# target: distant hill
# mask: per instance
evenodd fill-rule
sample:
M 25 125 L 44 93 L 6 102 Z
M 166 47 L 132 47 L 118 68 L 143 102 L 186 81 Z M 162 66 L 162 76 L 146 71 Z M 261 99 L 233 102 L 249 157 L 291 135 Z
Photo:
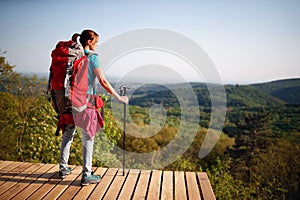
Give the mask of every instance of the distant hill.
M 297 79 L 288 79 L 273 81 L 265 83 L 255 84 L 250 85 L 250 86 L 259 91 L 264 92 L 279 99 L 280 99 L 289 104 L 300 104 L 300 78 L 295 78 Z
M 225 85 L 227 107 L 243 107 L 247 108 L 260 107 L 272 107 L 286 104 L 287 101 L 279 94 L 289 92 L 294 94 L 296 88 L 288 87 L 288 83 L 285 88 L 280 88 L 274 89 L 275 86 L 271 85 L 266 86 L 264 84 L 258 85 Z M 167 105 L 171 106 L 172 102 L 176 102 L 176 96 L 169 89 L 177 89 L 186 90 L 186 83 L 180 83 L 178 84 L 172 84 L 165 87 L 160 85 L 152 84 L 146 85 L 134 91 L 134 93 L 131 97 L 131 103 L 134 105 L 138 105 L 144 107 L 151 106 L 154 100 L 155 103 L 162 102 Z M 198 99 L 198 105 L 206 107 L 210 107 L 211 100 L 209 91 L 205 83 L 190 83 Z M 291 99 L 288 103 L 297 101 Z M 183 94 L 185 92 L 180 92 Z
M 243 86 L 238 85 L 234 86 L 229 85 L 225 86 L 226 90 L 227 100 L 227 106 L 232 107 L 247 107 L 249 108 L 266 106 L 267 107 L 272 107 L 285 104 L 285 102 L 278 98 L 270 94 L 260 90 L 258 90 L 248 85 L 241 85 Z

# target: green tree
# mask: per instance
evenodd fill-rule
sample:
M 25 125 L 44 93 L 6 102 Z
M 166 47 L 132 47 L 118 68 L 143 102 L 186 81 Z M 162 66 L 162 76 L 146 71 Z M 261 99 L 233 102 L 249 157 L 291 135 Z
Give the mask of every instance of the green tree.
M 21 76 L 13 70 L 16 67 L 13 65 L 9 64 L 5 57 L 6 51 L 1 51 L 1 48 L 0 50 L 0 91 L 5 92 L 11 92 L 15 90 L 15 85 L 18 85 L 19 76 Z
M 17 98 L 13 95 L 9 93 L 1 92 L 0 93 L 0 114 L 1 112 L 0 119 L 0 134 L 1 138 L 3 138 L 0 142 L 1 151 L 0 156 L 0 160 L 17 160 L 17 153 L 15 150 L 16 142 L 18 138 L 18 131 L 15 125 L 21 122 L 21 117 L 20 117 L 18 112 L 19 102 Z
M 263 199 L 296 199 L 296 196 L 300 194 L 300 167 L 300 144 L 293 144 L 283 139 L 279 139 L 277 142 L 267 147 L 266 151 L 257 153 L 259 154 L 254 158 L 253 177 L 253 186 L 256 190 L 259 197 Z
M 217 199 L 221 200 L 242 199 L 258 199 L 254 197 L 255 195 L 255 190 L 254 190 L 248 186 L 245 186 L 241 180 L 238 180 L 234 179 L 230 172 L 230 160 L 224 161 L 223 162 L 219 159 L 217 159 L 216 162 L 217 164 L 210 167 L 207 171 L 208 176 L 214 192 Z
M 255 112 L 248 112 L 244 114 L 244 118 L 240 120 L 237 126 L 239 131 L 236 139 L 233 148 L 228 149 L 228 153 L 233 160 L 231 164 L 232 171 L 235 178 L 242 180 L 246 183 L 251 183 L 252 173 L 253 159 L 257 156 L 259 152 L 264 151 L 271 142 L 272 142 L 271 137 L 272 136 L 271 123 L 272 120 L 270 112 L 264 109 L 262 109 Z

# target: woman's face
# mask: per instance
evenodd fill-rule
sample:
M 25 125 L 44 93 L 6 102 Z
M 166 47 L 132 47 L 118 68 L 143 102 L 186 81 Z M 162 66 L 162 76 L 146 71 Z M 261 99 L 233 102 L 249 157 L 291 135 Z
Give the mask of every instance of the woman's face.
M 88 43 L 90 51 L 91 50 L 95 50 L 98 44 L 98 37 L 96 37 L 92 40 L 89 40 Z

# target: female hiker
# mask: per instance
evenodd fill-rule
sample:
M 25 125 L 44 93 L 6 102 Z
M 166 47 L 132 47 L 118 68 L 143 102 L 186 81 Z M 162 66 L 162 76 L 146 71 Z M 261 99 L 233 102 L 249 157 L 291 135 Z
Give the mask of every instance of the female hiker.
M 79 35 L 80 39 L 79 40 L 84 49 L 85 53 L 88 58 L 88 90 L 87 95 L 96 95 L 95 83 L 94 83 L 97 78 L 101 85 L 108 93 L 109 93 L 120 102 L 128 104 L 128 98 L 125 96 L 120 96 L 114 89 L 105 77 L 103 73 L 98 55 L 94 51 L 97 47 L 99 36 L 95 31 L 91 30 L 85 30 Z M 88 185 L 92 183 L 96 183 L 100 181 L 100 175 L 94 175 L 92 172 L 92 158 L 93 154 L 94 134 L 90 132 L 83 129 L 82 132 L 82 153 L 83 159 L 82 168 L 82 174 L 81 185 Z M 62 178 L 71 173 L 71 169 L 68 165 L 69 153 L 71 143 L 72 143 L 75 132 L 75 126 L 66 127 L 66 128 L 62 138 L 59 176 Z M 87 108 L 83 113 L 87 118 L 91 119 L 95 116 L 99 117 L 97 109 L 91 109 Z M 74 115 L 75 125 L 76 123 L 76 118 Z

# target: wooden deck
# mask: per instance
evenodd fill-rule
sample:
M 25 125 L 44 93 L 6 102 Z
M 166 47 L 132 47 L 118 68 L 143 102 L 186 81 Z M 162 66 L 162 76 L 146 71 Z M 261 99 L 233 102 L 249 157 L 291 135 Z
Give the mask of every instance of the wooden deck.
M 111 200 L 118 199 L 176 199 L 180 200 L 189 199 L 193 200 L 202 199 L 208 200 L 215 199 L 215 197 L 208 178 L 206 172 L 194 172 L 147 170 L 137 170 L 135 169 L 125 170 L 125 174 L 123 177 L 122 169 L 112 168 L 93 168 L 96 173 L 102 176 L 101 181 L 97 184 L 92 184 L 88 186 L 80 187 L 81 174 L 82 166 L 71 166 L 73 169 L 72 174 L 68 175 L 65 179 L 58 179 L 58 165 L 50 164 L 33 163 L 6 161 L 0 161 L 0 200 L 15 199 L 31 199 L 35 200 L 42 199 L 105 199 Z

